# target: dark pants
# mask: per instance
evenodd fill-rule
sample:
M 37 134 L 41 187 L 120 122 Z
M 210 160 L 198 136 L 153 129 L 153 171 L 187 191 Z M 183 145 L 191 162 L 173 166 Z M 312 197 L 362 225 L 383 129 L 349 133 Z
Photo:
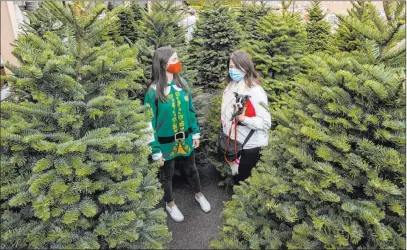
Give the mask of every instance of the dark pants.
M 193 151 L 189 156 L 185 157 L 181 157 L 181 156 L 171 160 L 165 161 L 163 166 L 160 169 L 160 175 L 164 190 L 164 200 L 168 203 L 173 201 L 172 185 L 172 181 L 174 173 L 175 160 L 178 160 L 180 165 L 183 169 L 191 185 L 196 193 L 201 192 L 200 180 L 199 175 L 195 163 L 195 155 Z
M 260 147 L 256 147 L 258 148 L 246 149 L 242 150 L 242 153 L 238 169 L 238 174 L 234 176 L 233 177 L 234 183 L 238 185 L 240 181 L 243 181 L 251 175 L 252 170 L 256 165 L 260 158 Z

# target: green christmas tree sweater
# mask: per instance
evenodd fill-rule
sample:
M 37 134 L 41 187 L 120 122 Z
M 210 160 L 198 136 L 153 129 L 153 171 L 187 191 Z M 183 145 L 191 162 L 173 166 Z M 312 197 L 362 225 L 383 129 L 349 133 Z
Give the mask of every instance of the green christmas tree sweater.
M 188 92 L 175 85 L 175 81 L 173 79 L 168 85 L 164 92 L 165 92 L 167 98 L 167 102 L 163 102 L 160 100 L 156 100 L 156 89 L 155 85 L 152 85 L 147 92 L 145 98 L 145 105 L 148 105 L 152 109 L 153 115 L 151 123 L 154 133 L 154 139 L 151 140 L 149 144 L 152 148 L 152 156 L 154 160 L 158 160 L 162 157 L 167 161 L 179 156 L 189 156 L 193 151 L 192 140 L 200 138 L 200 129 L 197 122 L 195 109 L 193 105 L 191 91 Z M 188 83 L 183 79 L 184 84 L 188 87 Z

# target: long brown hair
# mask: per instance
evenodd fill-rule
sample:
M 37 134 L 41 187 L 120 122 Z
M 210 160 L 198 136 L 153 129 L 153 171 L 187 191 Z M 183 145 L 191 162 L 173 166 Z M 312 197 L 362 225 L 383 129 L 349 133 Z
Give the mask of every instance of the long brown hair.
M 153 58 L 152 67 L 152 81 L 150 85 L 150 89 L 155 83 L 156 89 L 156 98 L 164 102 L 168 101 L 165 95 L 164 90 L 168 85 L 168 81 L 166 73 L 167 69 L 167 64 L 171 56 L 176 52 L 173 48 L 169 47 L 161 47 L 156 50 Z M 174 77 L 175 85 L 183 89 L 188 92 L 187 87 L 183 83 L 179 74 L 180 73 L 174 73 Z
M 230 61 L 234 61 L 233 62 L 237 69 L 241 70 L 245 72 L 245 77 L 244 75 L 245 82 L 248 87 L 252 87 L 254 82 L 257 84 L 261 84 L 258 74 L 255 69 L 254 64 L 250 56 L 246 51 L 242 50 L 237 50 L 230 55 L 227 61 L 227 69 L 229 69 Z M 226 82 L 229 83 L 232 81 L 228 73 L 226 77 Z

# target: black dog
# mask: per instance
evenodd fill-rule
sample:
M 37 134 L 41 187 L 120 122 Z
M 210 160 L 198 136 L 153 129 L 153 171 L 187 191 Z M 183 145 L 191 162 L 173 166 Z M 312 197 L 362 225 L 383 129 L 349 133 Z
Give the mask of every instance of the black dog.
M 242 114 L 244 107 L 247 101 L 251 96 L 247 95 L 241 95 L 235 92 L 233 92 L 235 96 L 236 101 L 233 105 L 235 108 L 235 110 L 230 121 L 233 121 L 235 118 L 237 116 L 241 114 Z

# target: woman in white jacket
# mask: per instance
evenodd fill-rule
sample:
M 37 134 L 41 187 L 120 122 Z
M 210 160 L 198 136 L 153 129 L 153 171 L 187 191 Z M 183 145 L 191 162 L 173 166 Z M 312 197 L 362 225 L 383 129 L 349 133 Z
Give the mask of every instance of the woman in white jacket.
M 240 157 L 233 162 L 229 162 L 236 185 L 250 176 L 252 170 L 256 165 L 260 157 L 260 148 L 268 145 L 268 131 L 271 126 L 271 117 L 268 108 L 268 101 L 267 96 L 264 90 L 261 86 L 251 58 L 246 51 L 239 50 L 232 53 L 228 58 L 227 65 L 229 70 L 226 80 L 228 85 L 224 91 L 222 99 L 221 114 L 221 119 L 223 131 L 226 135 L 230 135 L 230 139 L 235 140 L 235 128 L 236 132 L 237 141 L 243 144 L 250 131 L 254 130 L 253 134 L 244 146 Z M 235 109 L 234 105 L 236 101 L 234 92 L 242 95 L 246 95 L 250 96 L 247 102 L 242 114 L 238 116 L 238 121 L 237 125 L 231 119 Z

